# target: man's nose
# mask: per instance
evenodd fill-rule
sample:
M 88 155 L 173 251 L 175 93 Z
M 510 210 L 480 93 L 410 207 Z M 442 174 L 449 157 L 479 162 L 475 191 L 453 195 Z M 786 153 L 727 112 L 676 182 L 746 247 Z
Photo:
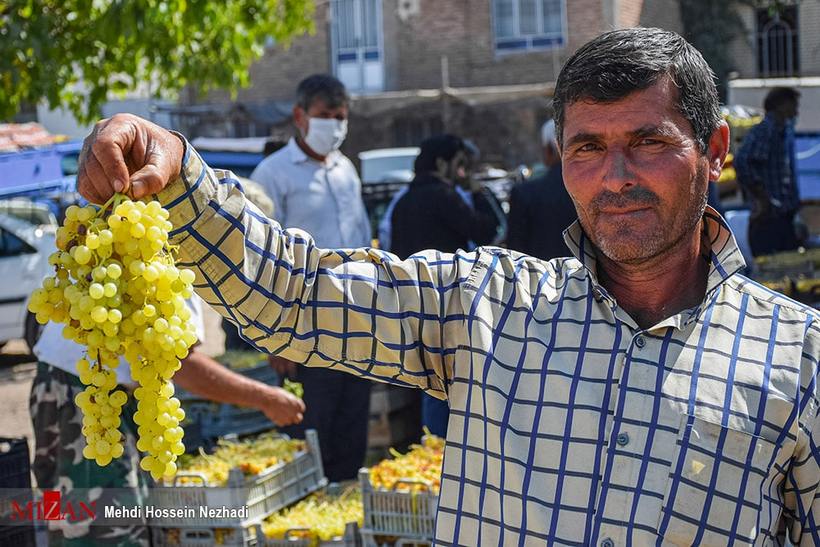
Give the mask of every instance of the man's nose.
M 611 149 L 606 153 L 603 178 L 602 182 L 605 189 L 616 194 L 622 192 L 625 188 L 634 184 L 634 179 L 629 168 L 629 159 L 627 155 L 624 151 Z

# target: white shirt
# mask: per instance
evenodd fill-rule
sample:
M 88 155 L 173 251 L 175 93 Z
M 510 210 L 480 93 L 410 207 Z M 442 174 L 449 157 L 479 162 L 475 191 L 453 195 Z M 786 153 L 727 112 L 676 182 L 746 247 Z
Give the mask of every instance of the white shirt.
M 321 163 L 307 156 L 299 147 L 294 138 L 286 146 L 262 161 L 249 177 L 262 185 L 274 202 L 276 219 L 285 227 L 305 229 L 313 236 L 317 245 L 324 248 L 351 248 L 371 245 L 371 227 L 361 195 L 361 181 L 351 161 L 339 151 L 333 152 Z
M 32 350 L 38 360 L 77 376 L 77 361 L 86 356 L 86 348 L 62 336 L 62 331 L 65 325 L 49 321 L 44 327 L 42 334 Z M 205 335 L 201 298 L 196 295 L 185 301 L 191 312 L 190 321 L 193 322 L 198 339 L 202 340 Z M 130 364 L 121 356 L 119 365 L 115 370 L 117 377 L 118 384 L 126 385 L 134 383 L 130 373 Z

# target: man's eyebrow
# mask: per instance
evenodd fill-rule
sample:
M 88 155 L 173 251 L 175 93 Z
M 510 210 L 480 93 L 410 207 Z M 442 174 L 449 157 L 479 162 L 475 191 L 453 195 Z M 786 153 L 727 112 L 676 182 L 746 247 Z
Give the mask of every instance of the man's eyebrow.
M 645 125 L 629 133 L 634 138 L 639 138 L 657 136 L 671 138 L 677 136 L 677 133 L 670 128 L 664 125 Z
M 658 125 L 650 124 L 638 128 L 627 133 L 633 139 L 638 139 L 648 137 L 659 137 L 674 138 L 679 135 L 671 128 L 665 125 Z M 604 140 L 603 135 L 599 133 L 587 132 L 582 132 L 574 135 L 570 138 L 566 140 L 564 147 L 570 147 L 579 143 L 600 142 Z
M 569 147 L 576 144 L 580 143 L 595 142 L 599 142 L 603 140 L 601 135 L 596 133 L 586 132 L 582 132 L 574 135 L 565 142 L 564 147 Z

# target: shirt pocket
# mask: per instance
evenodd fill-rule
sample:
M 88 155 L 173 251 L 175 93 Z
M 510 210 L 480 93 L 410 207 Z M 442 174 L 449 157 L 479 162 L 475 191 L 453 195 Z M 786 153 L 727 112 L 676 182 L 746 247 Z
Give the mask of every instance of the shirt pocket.
M 761 509 L 763 491 L 776 448 L 774 443 L 761 437 L 685 414 L 682 418 L 658 524 L 658 534 L 663 537 L 663 545 L 736 545 L 769 544 L 758 537 L 758 515 Z

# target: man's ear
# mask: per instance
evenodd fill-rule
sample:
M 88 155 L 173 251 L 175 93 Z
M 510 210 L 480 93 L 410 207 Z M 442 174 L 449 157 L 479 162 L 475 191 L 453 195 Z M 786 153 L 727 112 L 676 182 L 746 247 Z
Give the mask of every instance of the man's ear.
M 292 111 L 293 123 L 296 128 L 300 130 L 300 136 L 305 136 L 307 132 L 308 121 L 308 117 L 306 112 L 302 107 L 298 105 L 294 105 Z
M 730 130 L 728 125 L 725 120 L 721 120 L 717 127 L 712 134 L 710 138 L 707 153 L 709 164 L 709 181 L 717 181 L 720 177 L 724 161 L 729 151 L 730 141 Z

